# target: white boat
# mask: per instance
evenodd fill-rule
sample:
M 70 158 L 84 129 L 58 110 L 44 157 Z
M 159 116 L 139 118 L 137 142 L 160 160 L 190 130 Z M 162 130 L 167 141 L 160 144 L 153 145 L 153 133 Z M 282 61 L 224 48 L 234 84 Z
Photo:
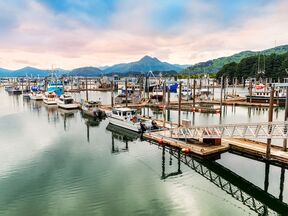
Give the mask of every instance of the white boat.
M 57 105 L 57 100 L 56 102 L 57 96 L 55 92 L 45 92 L 45 94 L 43 96 L 43 102 L 48 105 Z
M 38 101 L 43 100 L 43 96 L 42 92 L 32 92 L 29 94 L 29 98 L 32 100 L 40 100 Z
M 192 99 L 192 89 L 185 85 L 185 87 L 184 85 L 181 90 L 181 94 L 184 98 L 185 97 L 189 99 Z M 178 85 L 177 92 L 179 96 L 179 92 L 180 90 Z
M 117 126 L 131 130 L 137 132 L 143 132 L 147 129 L 150 129 L 156 126 L 155 124 L 153 125 L 152 121 L 141 121 L 141 119 L 137 117 L 136 109 L 124 108 L 114 108 L 112 111 L 112 112 L 108 118 L 110 123 Z
M 156 87 L 152 90 L 154 91 L 150 94 L 150 98 L 153 99 L 155 99 L 159 101 L 162 101 L 163 99 L 163 91 L 160 87 Z
M 80 106 L 76 103 L 75 103 L 73 98 L 69 95 L 66 95 L 65 94 L 61 95 L 56 101 L 57 101 L 57 104 L 59 108 L 68 109 L 78 109 L 79 107 Z

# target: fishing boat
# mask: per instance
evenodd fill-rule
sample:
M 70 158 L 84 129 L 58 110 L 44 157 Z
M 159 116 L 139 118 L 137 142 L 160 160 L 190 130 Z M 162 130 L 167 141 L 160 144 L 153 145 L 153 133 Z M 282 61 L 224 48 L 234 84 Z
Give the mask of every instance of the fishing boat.
M 99 106 L 102 103 L 99 101 L 87 101 L 89 102 L 84 102 L 81 107 L 81 112 L 82 110 L 83 115 L 95 118 L 104 118 L 106 116 L 105 112 L 100 109 Z
M 259 91 L 253 92 L 251 96 L 250 95 L 246 95 L 246 101 L 249 102 L 251 101 L 253 103 L 269 103 L 270 99 L 271 92 L 266 90 L 267 91 Z M 278 104 L 280 106 L 285 106 L 286 96 L 285 90 L 284 92 L 283 89 L 280 88 L 274 91 L 274 99 L 273 103 L 276 104 Z
M 51 92 L 45 92 L 45 94 L 43 96 L 43 102 L 48 105 L 57 105 L 57 100 L 56 102 L 57 97 L 56 93 L 53 91 Z
M 62 95 L 64 92 L 64 86 L 62 82 L 60 81 L 52 81 L 48 83 L 47 90 L 49 92 L 55 92 L 55 93 L 58 97 Z
M 117 126 L 128 129 L 129 130 L 134 131 L 138 133 L 141 133 L 148 129 L 154 129 L 156 126 L 154 121 L 153 124 L 151 120 L 147 121 L 144 121 L 142 120 L 137 116 L 136 109 L 124 108 L 114 108 L 111 113 L 109 117 L 108 115 L 109 123 L 110 123 Z
M 71 97 L 73 96 L 62 94 L 64 95 L 62 95 L 56 100 L 57 102 L 58 107 L 64 109 L 78 109 L 79 107 L 80 106 L 76 103 L 75 103 L 73 98 Z

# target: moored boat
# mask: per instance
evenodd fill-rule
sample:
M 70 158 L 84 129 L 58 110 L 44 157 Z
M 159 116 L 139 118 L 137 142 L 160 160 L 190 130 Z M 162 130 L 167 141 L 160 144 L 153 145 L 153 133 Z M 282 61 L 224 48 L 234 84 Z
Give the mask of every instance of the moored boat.
M 73 98 L 71 97 L 73 96 L 62 94 L 64 95 L 62 95 L 56 100 L 57 102 L 58 107 L 64 109 L 78 109 L 79 107 L 80 106 L 76 103 L 75 103 Z
M 108 115 L 109 123 L 133 131 L 140 133 L 144 132 L 146 129 L 150 129 L 154 127 L 153 126 L 152 121 L 144 121 L 137 116 L 136 109 L 124 108 L 114 108 L 111 113 L 109 117 Z M 155 123 L 154 126 L 155 128 Z
M 43 102 L 48 105 L 57 105 L 57 100 L 56 102 L 57 97 L 56 93 L 54 91 L 52 92 L 45 92 L 45 94 L 43 96 Z
M 98 101 L 87 101 L 89 102 L 84 102 L 81 107 L 81 108 L 83 115 L 84 115 L 95 118 L 104 118 L 106 116 L 105 112 L 100 109 L 99 106 L 102 103 Z

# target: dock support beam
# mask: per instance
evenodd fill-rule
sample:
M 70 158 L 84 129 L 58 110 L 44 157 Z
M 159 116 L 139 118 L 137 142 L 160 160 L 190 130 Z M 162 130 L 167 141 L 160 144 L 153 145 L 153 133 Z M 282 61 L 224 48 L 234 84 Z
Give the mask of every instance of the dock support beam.
M 221 76 L 221 81 L 220 86 L 221 84 L 220 95 L 220 115 L 222 115 L 222 109 L 223 95 L 223 76 Z
M 196 95 L 195 96 L 196 92 L 196 81 L 194 78 L 193 83 L 193 109 L 195 107 L 195 103 Z
M 286 87 L 286 94 L 285 109 L 285 114 L 284 121 L 287 121 L 288 117 L 288 87 Z M 283 142 L 283 150 L 286 151 L 287 151 L 287 139 L 284 139 Z M 285 131 L 287 134 L 287 129 L 285 126 Z
M 180 81 L 179 86 L 179 95 L 178 110 L 178 127 L 182 126 L 181 125 L 181 107 L 182 93 L 182 81 Z
M 114 103 L 114 80 L 112 80 L 112 84 L 111 95 L 111 106 L 113 109 Z
M 88 103 L 88 78 L 86 76 L 86 100 Z
M 127 82 L 128 82 L 126 77 L 125 82 L 125 96 L 126 102 L 125 100 L 126 104 L 126 107 L 128 107 L 128 95 Z
M 268 118 L 268 122 L 272 122 L 273 120 L 273 110 L 274 94 L 274 85 L 273 87 L 272 85 L 270 94 L 269 109 Z M 267 141 L 266 158 L 267 159 L 269 160 L 270 159 L 271 151 L 271 138 L 268 138 Z M 271 132 L 272 128 L 269 128 L 269 135 Z

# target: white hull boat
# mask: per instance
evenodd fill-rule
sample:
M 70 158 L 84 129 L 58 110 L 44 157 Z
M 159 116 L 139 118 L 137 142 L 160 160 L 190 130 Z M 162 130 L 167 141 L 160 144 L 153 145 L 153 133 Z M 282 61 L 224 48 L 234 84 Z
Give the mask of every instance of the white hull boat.
M 67 95 L 61 95 L 59 99 L 57 99 L 57 104 L 59 108 L 66 109 L 78 109 L 79 107 L 79 105 L 78 104 L 74 102 L 74 100 L 71 96 Z
M 37 100 L 38 101 L 43 100 L 43 94 L 41 93 L 37 93 L 33 92 L 29 94 L 30 99 L 33 100 Z
M 43 96 L 43 102 L 48 105 L 57 105 L 56 97 L 57 99 L 57 97 L 55 93 L 53 92 L 46 92 Z
M 125 108 L 116 108 L 112 110 L 112 112 L 108 118 L 109 119 L 109 123 L 135 132 L 139 133 L 143 132 L 148 129 L 153 129 L 153 125 L 156 130 L 155 126 L 156 126 L 154 122 L 154 126 L 152 122 L 153 121 L 143 121 L 139 118 L 137 116 L 136 111 L 135 109 Z

